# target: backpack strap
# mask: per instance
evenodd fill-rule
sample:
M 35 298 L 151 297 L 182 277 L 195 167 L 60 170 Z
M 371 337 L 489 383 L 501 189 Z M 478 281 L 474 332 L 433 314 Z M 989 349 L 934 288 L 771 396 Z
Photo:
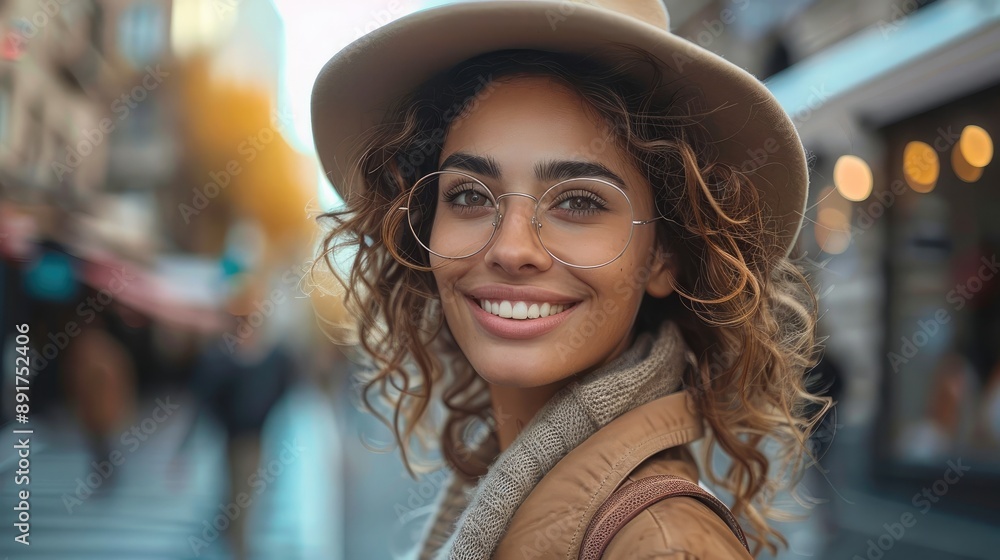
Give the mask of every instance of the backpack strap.
M 681 477 L 670 475 L 657 475 L 643 478 L 619 488 L 602 504 L 593 517 L 585 533 L 579 555 L 579 560 L 600 560 L 615 535 L 629 522 L 645 509 L 662 500 L 676 496 L 686 496 L 696 498 L 710 508 L 726 523 L 749 553 L 749 549 L 743 530 L 727 506 L 722 502 L 699 486 Z

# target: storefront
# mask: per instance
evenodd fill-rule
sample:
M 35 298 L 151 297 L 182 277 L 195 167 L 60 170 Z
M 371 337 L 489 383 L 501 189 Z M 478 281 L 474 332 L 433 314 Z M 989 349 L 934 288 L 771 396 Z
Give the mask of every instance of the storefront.
M 1000 544 L 995 529 L 1000 517 L 994 498 L 1000 494 L 1000 217 L 1000 166 L 992 146 L 1000 136 L 1000 4 L 954 0 L 933 3 L 884 25 L 865 29 L 774 76 L 767 84 L 793 116 L 812 161 L 810 196 L 799 248 L 818 290 L 826 359 L 843 375 L 844 391 L 831 424 L 833 448 L 824 462 L 823 484 L 834 528 L 827 552 L 832 557 L 881 557 L 888 552 L 906 558 L 992 558 Z M 897 535 L 886 528 L 910 519 Z
M 912 487 L 915 482 L 933 485 L 950 461 L 960 460 L 970 467 L 946 489 L 951 498 L 943 503 L 967 513 L 1000 514 L 990 497 L 1000 494 L 1000 259 L 1000 167 L 993 159 L 993 140 L 1000 131 L 1000 83 L 880 129 L 886 148 L 887 184 L 875 194 L 885 207 L 884 294 L 884 356 L 880 409 L 875 449 L 876 475 L 885 480 Z

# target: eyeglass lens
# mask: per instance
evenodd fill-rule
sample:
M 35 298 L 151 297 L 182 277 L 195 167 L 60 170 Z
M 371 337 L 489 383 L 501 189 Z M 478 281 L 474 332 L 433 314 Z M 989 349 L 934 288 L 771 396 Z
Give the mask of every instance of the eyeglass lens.
M 553 257 L 571 266 L 590 267 L 606 264 L 622 254 L 631 237 L 633 215 L 630 201 L 621 189 L 597 179 L 575 179 L 559 183 L 546 191 L 537 201 L 534 225 L 540 242 Z M 441 172 L 427 176 L 413 187 L 407 206 L 407 218 L 410 231 L 421 245 L 430 252 L 444 258 L 462 258 L 474 255 L 483 249 L 493 238 L 501 214 L 510 210 L 510 198 L 501 197 L 499 214 L 496 196 L 480 181 L 460 173 Z

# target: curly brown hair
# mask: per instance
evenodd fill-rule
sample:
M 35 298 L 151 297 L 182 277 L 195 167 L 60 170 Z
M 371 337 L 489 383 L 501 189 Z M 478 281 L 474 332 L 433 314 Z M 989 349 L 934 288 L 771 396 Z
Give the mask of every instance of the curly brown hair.
M 684 92 L 665 82 L 656 59 L 641 50 L 621 45 L 616 64 L 601 63 L 596 57 L 525 50 L 500 51 L 475 57 L 432 79 L 389 109 L 382 123 L 359 141 L 345 207 L 319 216 L 332 222 L 318 260 L 333 268 L 330 256 L 342 250 L 354 252 L 348 273 L 339 277 L 345 302 L 356 320 L 357 340 L 373 364 L 362 395 L 366 406 L 392 429 L 408 469 L 419 463 L 413 445 L 439 450 L 450 467 L 466 477 L 484 474 L 487 464 L 468 452 L 466 430 L 478 421 L 490 426 L 490 399 L 486 384 L 472 369 L 447 329 L 427 257 L 407 233 L 403 211 L 409 186 L 436 168 L 448 128 L 475 107 L 497 81 L 523 76 L 549 76 L 576 91 L 613 131 L 614 144 L 632 160 L 653 188 L 658 212 L 669 219 L 657 221 L 657 241 L 678 263 L 673 295 L 660 299 L 644 296 L 635 325 L 638 331 L 654 331 L 667 317 L 677 322 L 699 362 L 683 379 L 709 426 L 700 463 L 710 482 L 734 497 L 733 513 L 746 519 L 755 557 L 765 548 L 772 553 L 788 542 L 766 519 L 788 519 L 773 504 L 777 490 L 795 487 L 812 456 L 806 442 L 832 402 L 810 391 L 805 374 L 818 359 L 816 298 L 804 274 L 785 254 L 785 241 L 768 221 L 758 193 L 746 171 L 719 160 L 702 122 L 713 110 L 698 107 L 698 92 Z M 717 446 L 731 459 L 725 473 L 715 473 L 710 459 Z M 439 422 L 432 404 L 439 395 L 448 416 Z M 778 475 L 771 471 L 772 461 L 781 467 Z

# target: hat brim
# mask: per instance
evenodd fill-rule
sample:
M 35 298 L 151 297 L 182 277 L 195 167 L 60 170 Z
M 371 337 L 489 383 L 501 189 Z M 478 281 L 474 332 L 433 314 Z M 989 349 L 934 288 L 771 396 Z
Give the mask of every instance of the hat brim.
M 807 197 L 808 171 L 806 155 L 791 119 L 764 85 L 749 73 L 700 46 L 640 20 L 591 5 L 573 3 L 571 13 L 566 14 L 566 2 L 509 0 L 457 3 L 414 13 L 388 24 L 360 38 L 331 58 L 321 71 L 312 90 L 312 130 L 321 164 L 337 192 L 346 200 L 349 193 L 364 186 L 350 181 L 351 157 L 358 137 L 381 122 L 389 106 L 429 79 L 471 57 L 498 50 L 518 48 L 569 53 L 599 54 L 615 43 L 637 46 L 662 60 L 661 69 L 668 87 L 695 93 L 711 115 L 702 120 L 722 160 L 748 173 L 764 204 L 769 222 L 780 236 L 785 255 L 791 250 L 801 225 Z

